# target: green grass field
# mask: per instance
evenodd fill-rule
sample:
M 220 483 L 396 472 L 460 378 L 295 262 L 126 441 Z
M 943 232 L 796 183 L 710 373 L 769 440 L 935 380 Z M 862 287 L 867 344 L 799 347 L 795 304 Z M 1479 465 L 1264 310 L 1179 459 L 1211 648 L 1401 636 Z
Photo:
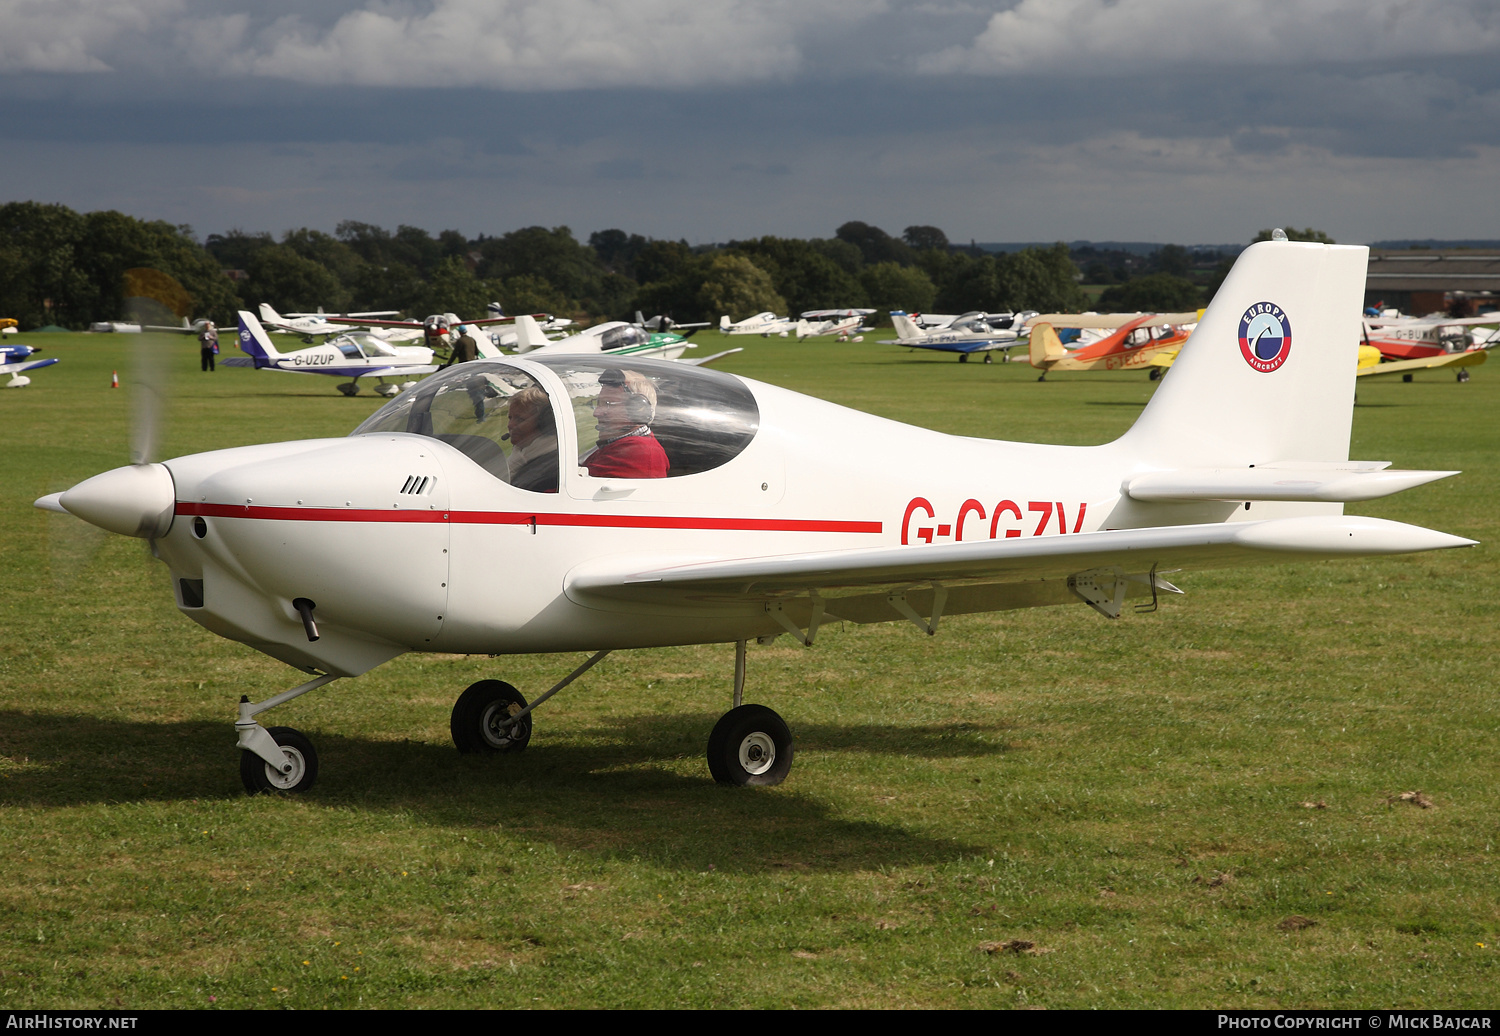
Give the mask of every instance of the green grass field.
M 1186 596 L 1110 623 L 1082 605 L 945 620 L 935 639 L 903 625 L 824 627 L 815 648 L 751 645 L 747 699 L 774 706 L 793 726 L 798 759 L 786 784 L 762 791 L 714 786 L 702 756 L 705 738 L 731 696 L 732 646 L 619 652 L 539 711 L 531 747 L 518 758 L 460 758 L 448 739 L 449 708 L 469 682 L 494 675 L 534 696 L 582 660 L 582 656 L 408 656 L 275 710 L 266 722 L 298 726 L 319 746 L 324 775 L 306 798 L 244 797 L 232 722 L 240 694 L 259 699 L 301 682 L 296 671 L 205 631 L 175 611 L 164 570 L 142 545 L 30 507 L 32 499 L 128 460 L 127 336 L 21 336 L 64 360 L 0 399 L 6 457 L 4 631 L 0 644 L 0 1005 L 8 1008 L 487 1007 L 1494 1007 L 1500 994 L 1496 676 L 1500 370 L 1359 385 L 1353 455 L 1413 468 L 1463 468 L 1462 476 L 1351 509 L 1484 540 L 1478 549 L 1385 559 L 1181 574 Z M 1128 427 L 1153 391 L 1144 374 L 1054 374 L 1042 385 L 1025 364 L 976 364 L 879 345 L 743 340 L 724 368 L 902 420 L 968 435 L 1080 444 L 1108 441 Z M 162 456 L 264 441 L 343 434 L 377 407 L 375 397 L 341 398 L 331 379 L 235 370 L 199 374 L 195 342 L 170 339 L 176 370 Z

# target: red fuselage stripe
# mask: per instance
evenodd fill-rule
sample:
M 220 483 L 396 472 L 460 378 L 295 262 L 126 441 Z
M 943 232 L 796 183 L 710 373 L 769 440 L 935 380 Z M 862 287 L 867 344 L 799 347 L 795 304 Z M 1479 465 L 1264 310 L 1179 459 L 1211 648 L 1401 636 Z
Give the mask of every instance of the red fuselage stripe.
M 882 522 L 860 521 L 696 517 L 651 515 L 610 515 L 557 513 L 423 510 L 394 508 L 387 510 L 352 508 L 282 507 L 254 505 L 234 505 L 177 501 L 175 510 L 176 515 L 287 521 L 384 523 L 438 523 L 580 527 L 684 529 L 703 530 L 881 533 Z

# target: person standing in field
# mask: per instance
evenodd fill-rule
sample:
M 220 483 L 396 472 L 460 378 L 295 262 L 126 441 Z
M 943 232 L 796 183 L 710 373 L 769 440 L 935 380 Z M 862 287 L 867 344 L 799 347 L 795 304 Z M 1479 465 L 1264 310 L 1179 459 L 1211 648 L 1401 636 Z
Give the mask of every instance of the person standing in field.
M 203 330 L 199 333 L 201 370 L 205 372 L 213 372 L 215 368 L 215 357 L 218 352 L 218 335 L 215 325 L 210 321 L 206 321 Z

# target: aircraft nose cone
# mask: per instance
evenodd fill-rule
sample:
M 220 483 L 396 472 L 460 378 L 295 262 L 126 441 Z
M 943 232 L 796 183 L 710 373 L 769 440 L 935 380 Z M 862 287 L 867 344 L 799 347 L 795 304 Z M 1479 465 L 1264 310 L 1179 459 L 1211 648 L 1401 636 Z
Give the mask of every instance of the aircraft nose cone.
M 163 536 L 170 528 L 174 514 L 175 490 L 170 472 L 163 465 L 153 463 L 121 467 L 90 478 L 62 494 L 58 501 L 68 512 L 103 529 L 124 535 L 151 538 Z

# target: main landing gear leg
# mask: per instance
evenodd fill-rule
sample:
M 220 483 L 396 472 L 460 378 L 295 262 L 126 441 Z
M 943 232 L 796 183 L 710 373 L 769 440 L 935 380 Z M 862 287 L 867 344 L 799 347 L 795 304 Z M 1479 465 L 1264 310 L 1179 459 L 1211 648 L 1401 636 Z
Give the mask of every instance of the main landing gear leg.
M 262 728 L 254 718 L 259 714 L 327 684 L 339 677 L 325 674 L 262 702 L 254 703 L 242 695 L 236 727 L 239 736 L 238 745 L 242 750 L 240 770 L 243 785 L 249 794 L 269 792 L 304 792 L 311 788 L 318 774 L 318 758 L 311 741 L 298 731 L 289 727 Z
M 482 680 L 471 685 L 458 699 L 451 714 L 450 729 L 454 743 L 460 753 L 517 753 L 525 749 L 531 736 L 531 712 L 542 703 L 577 679 L 609 654 L 612 649 L 598 651 L 561 681 L 529 704 L 515 687 L 500 680 Z
M 761 705 L 742 703 L 746 669 L 746 640 L 736 642 L 733 708 L 716 723 L 708 741 L 707 758 L 710 771 L 717 783 L 729 785 L 774 785 L 782 782 L 789 771 L 793 756 L 793 744 L 789 728 L 777 713 Z

